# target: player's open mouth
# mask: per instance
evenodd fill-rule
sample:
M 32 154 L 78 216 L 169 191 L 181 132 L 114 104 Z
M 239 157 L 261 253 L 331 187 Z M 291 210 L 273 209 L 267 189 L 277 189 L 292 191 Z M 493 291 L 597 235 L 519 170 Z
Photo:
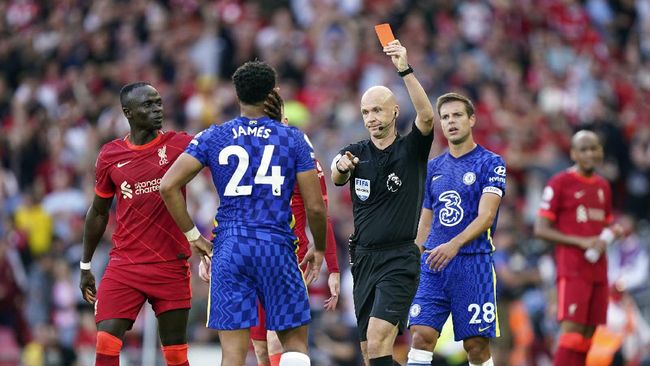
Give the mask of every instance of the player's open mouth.
M 448 131 L 450 134 L 454 133 L 458 131 L 458 128 L 452 127 L 453 128 L 449 128 Z

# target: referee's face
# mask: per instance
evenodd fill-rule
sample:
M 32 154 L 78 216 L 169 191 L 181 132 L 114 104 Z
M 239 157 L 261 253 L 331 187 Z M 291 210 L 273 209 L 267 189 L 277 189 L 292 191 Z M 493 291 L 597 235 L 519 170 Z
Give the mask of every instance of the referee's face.
M 365 126 L 368 130 L 371 136 L 376 139 L 381 139 L 394 134 L 394 126 L 398 111 L 397 107 L 390 95 L 384 94 L 382 89 L 370 93 L 366 93 L 362 98 L 361 103 L 361 112 Z
M 445 138 L 452 144 L 457 145 L 466 141 L 471 135 L 471 129 L 475 123 L 475 115 L 468 116 L 464 103 L 460 101 L 452 101 L 443 104 L 440 108 L 440 113 L 441 125 Z

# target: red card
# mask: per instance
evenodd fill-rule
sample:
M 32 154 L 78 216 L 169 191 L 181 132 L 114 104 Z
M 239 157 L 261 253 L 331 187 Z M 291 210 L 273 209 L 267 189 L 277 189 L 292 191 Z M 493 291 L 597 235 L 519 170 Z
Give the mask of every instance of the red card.
M 381 24 L 375 25 L 375 30 L 378 38 L 383 47 L 384 47 L 390 42 L 394 40 L 395 40 L 395 38 L 391 29 L 390 25 L 388 23 L 385 23 Z

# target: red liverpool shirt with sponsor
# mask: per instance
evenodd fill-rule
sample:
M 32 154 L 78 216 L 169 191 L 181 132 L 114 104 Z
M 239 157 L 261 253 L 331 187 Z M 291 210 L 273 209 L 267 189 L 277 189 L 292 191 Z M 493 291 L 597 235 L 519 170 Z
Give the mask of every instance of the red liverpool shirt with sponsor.
M 299 260 L 302 260 L 308 251 L 309 240 L 306 231 L 306 215 L 303 198 L 300 193 L 298 185 L 296 183 L 291 202 L 291 207 L 295 222 L 293 230 L 299 242 L 298 255 Z M 336 241 L 331 221 L 328 215 L 327 222 L 327 244 L 325 254 L 325 259 L 329 273 L 338 273 L 339 271 L 336 249 Z M 323 170 L 319 162 L 315 160 L 317 171 L 321 186 L 322 195 L 326 205 L 328 204 L 327 191 Z
M 106 198 L 117 196 L 116 211 L 117 227 L 112 237 L 114 246 L 110 253 L 110 265 L 139 264 L 172 261 L 189 257 L 191 253 L 187 240 L 168 212 L 159 192 L 160 181 L 165 173 L 193 138 L 185 133 L 168 131 L 162 132 L 152 141 L 144 145 L 134 145 L 129 142 L 128 137 L 111 141 L 103 146 L 97 158 L 95 192 L 98 196 Z
M 559 173 L 551 178 L 544 189 L 539 215 L 545 217 L 554 222 L 554 227 L 562 233 L 586 238 L 596 236 L 613 221 L 612 210 L 611 191 L 609 183 L 603 178 L 597 175 L 586 177 L 571 169 Z M 602 255 L 596 263 L 592 264 L 584 258 L 584 249 L 571 245 L 557 244 L 555 251 L 558 277 L 579 277 L 597 282 L 607 282 L 607 267 L 606 256 Z

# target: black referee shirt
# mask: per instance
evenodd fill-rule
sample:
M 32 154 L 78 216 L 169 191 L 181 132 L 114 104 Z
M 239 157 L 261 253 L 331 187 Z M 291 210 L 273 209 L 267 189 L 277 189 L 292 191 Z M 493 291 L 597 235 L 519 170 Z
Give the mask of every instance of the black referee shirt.
M 357 248 L 362 248 L 368 250 L 379 249 L 398 245 L 415 239 L 422 205 L 427 168 L 428 156 L 433 138 L 433 131 L 425 137 L 413 122 L 411 132 L 405 136 L 398 136 L 390 146 L 383 150 L 379 149 L 368 139 L 350 145 L 339 151 L 342 156 L 347 150 L 360 159 L 349 180 L 354 213 L 354 232 L 352 239 L 356 241 Z

